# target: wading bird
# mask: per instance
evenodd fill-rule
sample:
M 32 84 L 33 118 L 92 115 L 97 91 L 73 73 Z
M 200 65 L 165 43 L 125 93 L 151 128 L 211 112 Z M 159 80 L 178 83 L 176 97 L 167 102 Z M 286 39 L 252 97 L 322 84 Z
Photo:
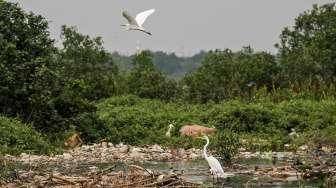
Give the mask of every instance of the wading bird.
M 208 136 L 204 135 L 203 138 L 204 139 L 206 140 L 206 144 L 204 145 L 203 152 L 204 156 L 208 163 L 210 167 L 210 171 L 213 176 L 213 179 L 216 175 L 216 178 L 224 178 L 228 176 L 225 174 L 223 169 L 221 165 L 218 160 L 214 157 L 212 156 L 208 156 L 206 151 L 207 147 L 209 144 L 209 140 Z
M 169 128 L 165 135 L 167 136 L 165 137 L 170 137 L 171 136 L 171 132 L 170 134 L 172 128 L 175 126 L 173 124 L 169 124 Z
M 123 11 L 122 14 L 127 20 L 129 22 L 126 24 L 120 25 L 122 26 L 126 29 L 124 30 L 138 30 L 146 33 L 149 35 L 151 35 L 151 33 L 147 31 L 146 31 L 144 27 L 142 27 L 143 23 L 144 23 L 148 16 L 155 12 L 155 9 L 149 9 L 151 10 L 144 11 L 136 15 L 135 20 L 127 11 Z

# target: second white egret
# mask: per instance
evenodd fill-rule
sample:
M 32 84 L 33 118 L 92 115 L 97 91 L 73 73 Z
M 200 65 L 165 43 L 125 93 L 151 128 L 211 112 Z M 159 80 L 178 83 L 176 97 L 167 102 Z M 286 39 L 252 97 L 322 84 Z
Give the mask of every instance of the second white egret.
M 166 133 L 166 137 L 170 137 L 171 135 L 171 129 L 175 126 L 173 124 L 169 124 L 169 128 L 167 132 Z

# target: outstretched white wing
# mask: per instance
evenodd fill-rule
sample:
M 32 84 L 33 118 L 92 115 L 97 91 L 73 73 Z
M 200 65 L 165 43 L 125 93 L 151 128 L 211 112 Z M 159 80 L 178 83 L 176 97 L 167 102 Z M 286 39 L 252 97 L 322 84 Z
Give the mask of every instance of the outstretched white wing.
M 137 23 L 137 25 L 141 27 L 149 15 L 150 15 L 155 12 L 155 9 L 151 9 L 140 13 L 136 15 L 135 19 Z

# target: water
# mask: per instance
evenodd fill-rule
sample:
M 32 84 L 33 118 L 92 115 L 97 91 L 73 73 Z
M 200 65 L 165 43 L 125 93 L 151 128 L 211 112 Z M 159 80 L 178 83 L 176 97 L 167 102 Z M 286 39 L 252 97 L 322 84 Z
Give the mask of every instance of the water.
M 181 174 L 181 178 L 182 177 L 188 181 L 202 184 L 206 187 L 213 186 L 213 179 L 209 171 L 208 163 L 204 160 L 198 160 L 196 161 L 174 162 L 150 162 L 139 164 L 146 168 L 168 174 L 174 173 L 177 174 Z M 227 178 L 223 180 L 219 180 L 216 184 L 216 186 L 221 187 L 227 187 L 238 188 L 242 187 L 247 188 L 268 188 L 272 187 L 279 188 L 310 187 L 318 187 L 320 182 L 304 182 L 294 179 L 290 181 L 287 181 L 279 179 L 263 178 L 257 177 L 253 175 L 235 175 L 235 176 Z M 253 170 L 256 165 L 260 167 L 271 167 L 272 165 L 271 161 L 263 159 L 243 159 L 238 161 L 239 164 L 243 164 L 249 168 L 249 170 Z M 224 168 L 224 171 L 230 173 L 234 173 L 233 171 L 228 169 Z
M 296 179 L 295 177 L 289 181 L 285 181 L 284 179 L 276 179 L 254 175 L 255 166 L 262 168 L 272 167 L 272 161 L 266 159 L 252 158 L 248 159 L 238 159 L 235 163 L 242 165 L 246 167 L 245 172 L 249 171 L 252 173 L 241 173 L 243 169 L 237 170 L 224 168 L 224 172 L 233 173 L 236 175 L 223 180 L 219 180 L 216 186 L 221 187 L 227 187 L 238 188 L 242 187 L 247 188 L 268 188 L 272 187 L 281 188 L 308 187 L 321 187 L 321 182 L 302 182 Z M 164 162 L 155 162 L 137 163 L 135 164 L 154 171 L 158 171 L 165 174 L 171 174 L 173 173 L 179 175 L 187 181 L 201 184 L 205 187 L 213 187 L 213 179 L 209 172 L 209 167 L 207 163 L 204 159 L 194 161 Z M 91 167 L 95 167 L 99 170 L 108 169 L 106 168 L 112 167 L 113 171 L 117 171 L 122 170 L 127 171 L 128 165 L 120 162 L 116 163 L 101 163 L 94 162 L 90 163 L 81 163 L 65 164 L 61 163 L 51 164 L 42 164 L 35 166 L 22 165 L 16 164 L 7 171 L 9 172 L 15 170 L 15 171 L 24 170 L 32 170 L 46 173 L 55 172 L 62 172 L 62 174 L 67 174 L 72 175 L 76 174 L 78 175 L 90 173 Z M 284 162 L 279 162 L 278 165 L 283 165 Z M 11 173 L 3 175 L 10 177 Z
M 147 168 L 161 172 L 167 174 L 172 174 L 172 173 L 181 175 L 184 178 L 192 182 L 198 183 L 202 183 L 207 182 L 210 180 L 208 174 L 209 169 L 207 165 L 206 161 L 189 161 L 185 162 L 153 162 L 141 164 L 146 168 Z

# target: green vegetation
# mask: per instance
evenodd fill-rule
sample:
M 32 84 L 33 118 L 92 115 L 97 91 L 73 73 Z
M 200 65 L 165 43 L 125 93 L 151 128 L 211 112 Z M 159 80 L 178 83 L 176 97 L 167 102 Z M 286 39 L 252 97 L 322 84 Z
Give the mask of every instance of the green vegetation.
M 0 116 L 0 154 L 19 154 L 23 151 L 31 153 L 46 153 L 54 150 L 53 149 L 43 136 L 35 130 L 30 126 L 23 123 L 16 119 L 12 119 L 4 117 L 5 116 Z
M 75 27 L 65 26 L 61 27 L 63 43 L 62 47 L 56 47 L 48 32 L 48 23 L 42 16 L 24 12 L 17 4 L 0 1 L 0 85 L 1 141 L 1 153 L 12 153 L 29 152 L 48 153 L 53 146 L 60 147 L 69 132 L 78 132 L 86 144 L 104 139 L 116 143 L 122 142 L 135 145 L 154 144 L 162 144 L 171 147 L 199 147 L 204 144 L 201 140 L 180 137 L 178 131 L 181 126 L 187 123 L 194 123 L 215 126 L 219 132 L 213 139 L 217 150 L 229 164 L 238 147 L 234 144 L 239 140 L 244 147 L 251 150 L 276 150 L 293 149 L 309 141 L 313 144 L 325 143 L 336 145 L 336 104 L 335 100 L 336 88 L 336 7 L 334 3 L 315 7 L 296 18 L 294 27 L 284 29 L 280 37 L 277 54 L 254 51 L 250 46 L 234 53 L 230 49 L 201 52 L 192 57 L 178 57 L 174 54 L 145 51 L 129 57 L 107 52 L 103 47 L 103 38 L 83 35 Z M 169 124 L 173 121 L 177 122 L 171 138 L 164 137 Z M 290 138 L 289 133 L 293 127 L 300 136 L 296 138 Z M 283 147 L 287 143 L 291 144 L 290 148 Z
M 200 52 L 190 57 L 179 57 L 174 54 L 175 53 L 168 54 L 164 52 L 158 51 L 156 52 L 152 52 L 154 66 L 161 72 L 168 77 L 173 79 L 178 80 L 182 79 L 187 73 L 194 71 L 199 67 L 201 66 L 201 63 L 207 53 L 203 51 Z M 113 59 L 115 63 L 120 69 L 122 71 L 126 71 L 126 72 L 133 67 L 132 58 L 133 57 L 125 56 L 121 55 L 116 52 L 115 51 L 112 55 Z
M 187 148 L 194 143 L 184 143 L 184 141 L 185 139 L 179 137 L 178 129 L 183 125 L 183 123 L 195 122 L 194 123 L 200 122 L 199 113 L 203 107 L 199 105 L 190 105 L 182 103 L 168 103 L 158 100 L 142 99 L 136 96 L 131 95 L 129 96 L 114 97 L 101 102 L 97 105 L 99 117 L 106 122 L 109 131 L 107 139 L 115 143 L 123 142 L 124 143 L 136 145 L 140 144 L 141 145 L 153 143 L 164 144 L 174 144 L 179 145 L 183 143 Z M 164 133 L 168 130 L 168 126 L 171 121 L 176 121 L 176 125 L 172 132 L 172 139 L 166 138 Z
M 234 53 L 229 49 L 222 51 L 218 50 L 209 52 L 205 58 L 201 67 L 196 71 L 186 76 L 183 81 L 185 85 L 185 100 L 189 100 L 197 102 L 206 102 L 210 100 L 217 102 L 227 99 L 231 99 L 238 96 L 249 97 L 255 88 L 264 87 L 271 89 L 275 83 L 275 77 L 278 67 L 273 56 L 264 52 L 256 53 L 250 48 L 246 47 L 241 51 Z
M 133 62 L 134 67 L 126 78 L 126 83 L 128 87 L 127 89 L 127 93 L 134 94 L 141 97 L 148 98 L 158 98 L 163 100 L 167 100 L 176 98 L 178 91 L 177 84 L 172 80 L 165 78 L 161 72 L 155 69 L 150 51 L 143 51 L 134 57 Z
M 249 103 L 239 100 L 224 102 L 217 104 L 196 104 L 163 102 L 159 100 L 142 99 L 133 95 L 110 98 L 97 104 L 99 117 L 106 122 L 108 131 L 107 138 L 114 143 L 143 144 L 155 143 L 164 144 L 168 143 L 172 144 L 178 140 L 183 144 L 183 138 L 179 137 L 178 131 L 182 125 L 189 123 L 205 124 L 209 126 L 215 126 L 219 131 L 217 140 L 225 141 L 231 132 L 241 139 L 245 139 L 245 146 L 250 149 L 271 150 L 284 150 L 284 144 L 290 143 L 289 133 L 293 127 L 299 133 L 301 137 L 309 138 L 318 138 L 320 134 L 334 134 L 334 131 L 330 132 L 336 125 L 336 100 L 323 100 L 319 101 L 313 100 L 288 100 L 277 103 L 257 100 Z M 173 131 L 172 137 L 178 137 L 171 140 L 165 137 L 165 133 L 168 128 L 168 124 L 173 121 L 176 121 L 176 125 Z M 330 135 L 328 141 L 336 143 L 336 138 Z M 259 144 L 258 148 L 253 147 Z
M 231 165 L 235 156 L 238 152 L 239 147 L 241 146 L 240 144 L 239 135 L 229 130 L 221 130 L 215 137 L 215 142 L 212 147 L 212 149 L 216 151 L 217 154 L 221 157 L 221 161 L 228 165 Z
M 326 4 L 319 7 L 315 4 L 312 10 L 305 12 L 295 19 L 295 25 L 292 29 L 288 28 L 284 29 L 280 37 L 279 52 L 281 59 L 280 61 L 284 66 L 282 77 L 288 77 L 283 84 L 292 85 L 297 88 L 303 88 L 308 87 L 313 90 L 319 90 L 325 88 L 323 87 L 335 86 L 336 66 L 335 68 L 336 46 L 336 34 L 335 30 L 336 26 L 335 17 L 336 19 L 335 3 L 331 4 Z

